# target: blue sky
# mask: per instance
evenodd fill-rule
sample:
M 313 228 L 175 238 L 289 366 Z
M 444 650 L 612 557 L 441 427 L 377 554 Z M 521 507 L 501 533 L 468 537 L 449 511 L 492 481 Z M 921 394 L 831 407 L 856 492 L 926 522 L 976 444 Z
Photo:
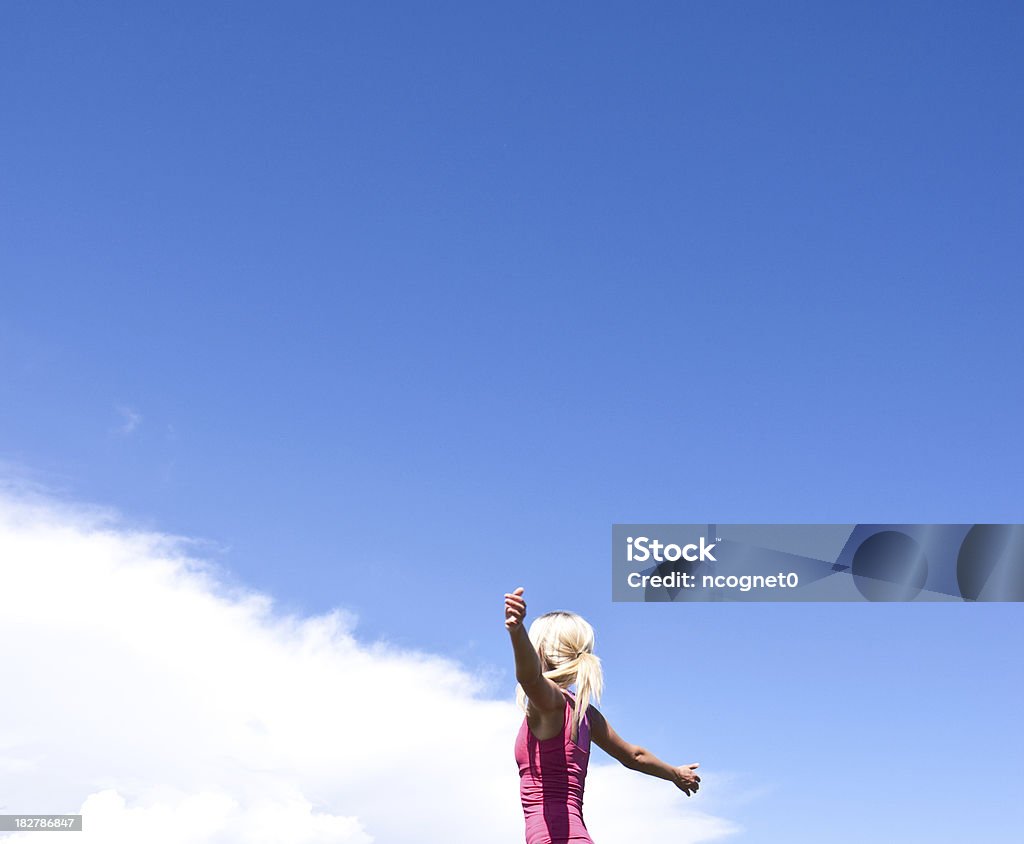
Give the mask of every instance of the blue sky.
M 132 522 L 203 539 L 235 577 L 306 613 L 340 606 L 358 613 L 360 634 L 453 656 L 512 690 L 500 595 L 524 584 L 531 609 L 575 608 L 594 621 L 608 676 L 606 708 L 621 733 L 680 763 L 696 760 L 772 791 L 735 808 L 746 841 L 901 840 L 1001 839 L 1020 789 L 1021 608 L 1010 606 L 611 605 L 608 544 L 612 522 L 1024 521 L 1022 284 L 1024 11 L 1014 3 L 530 4 L 491 9 L 462 4 L 45 4 L 18 2 L 0 11 L 0 239 L 0 457 L 8 475 L 31 479 L 71 499 L 115 506 Z

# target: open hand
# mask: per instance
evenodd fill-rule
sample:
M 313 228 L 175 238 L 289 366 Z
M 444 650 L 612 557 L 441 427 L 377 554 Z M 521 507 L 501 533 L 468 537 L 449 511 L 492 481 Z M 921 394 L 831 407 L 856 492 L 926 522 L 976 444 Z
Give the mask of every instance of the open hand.
M 524 592 L 523 587 L 518 587 L 514 592 L 505 594 L 505 627 L 510 632 L 521 626 L 526 613 L 526 603 L 522 596 Z
M 696 793 L 699 788 L 700 778 L 695 772 L 695 769 L 699 767 L 699 763 L 680 766 L 674 769 L 673 783 L 689 797 Z

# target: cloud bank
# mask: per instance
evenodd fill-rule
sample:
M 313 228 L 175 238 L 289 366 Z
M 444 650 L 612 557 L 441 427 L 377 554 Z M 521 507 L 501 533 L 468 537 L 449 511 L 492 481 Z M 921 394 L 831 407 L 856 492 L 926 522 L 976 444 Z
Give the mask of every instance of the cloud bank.
M 302 617 L 275 612 L 272 597 L 236 586 L 181 539 L 127 528 L 109 515 L 38 496 L 0 490 L 0 776 L 0 813 L 82 813 L 84 830 L 74 839 L 82 844 L 354 844 L 405 842 L 520 844 L 524 838 L 512 744 L 522 717 L 511 700 L 489 697 L 486 683 L 449 658 L 357 639 L 354 618 L 340 609 L 322 615 Z M 601 761 L 595 747 L 584 810 L 596 842 L 668 840 L 681 844 L 716 840 L 736 830 L 728 820 L 695 810 L 673 787 Z

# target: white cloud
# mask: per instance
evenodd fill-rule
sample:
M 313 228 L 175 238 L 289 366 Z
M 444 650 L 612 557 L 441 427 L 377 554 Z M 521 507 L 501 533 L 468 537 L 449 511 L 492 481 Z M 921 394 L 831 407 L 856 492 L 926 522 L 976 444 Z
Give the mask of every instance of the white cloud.
M 188 555 L 186 541 L 121 527 L 109 514 L 0 491 L 0 665 L 4 666 L 0 711 L 0 813 L 83 813 L 85 831 L 75 838 L 83 844 L 234 844 L 367 844 L 371 842 L 520 843 L 523 837 L 512 745 L 521 717 L 511 700 L 492 700 L 485 683 L 452 660 L 356 639 L 353 618 L 341 610 L 308 618 L 279 614 L 269 596 L 238 588 L 213 566 Z M 734 830 L 728 821 L 700 812 L 670 785 L 595 761 L 587 784 L 586 817 L 596 841 L 635 840 L 711 841 Z
M 130 435 L 136 431 L 142 421 L 142 415 L 131 407 L 123 406 L 118 406 L 117 411 L 121 418 L 121 424 L 116 428 L 117 432 L 123 435 Z
M 584 814 L 588 829 L 597 843 L 610 842 L 707 842 L 721 839 L 739 831 L 737 824 L 693 807 L 696 798 L 687 798 L 670 783 L 645 777 L 618 765 L 600 765 L 593 774 L 588 771 L 584 800 Z M 720 791 L 721 779 L 701 773 L 701 787 L 705 790 Z
M 118 414 L 121 418 L 121 423 L 116 427 L 117 432 L 126 436 L 135 432 L 135 431 L 142 422 L 142 414 L 135 410 L 120 404 L 117 409 Z

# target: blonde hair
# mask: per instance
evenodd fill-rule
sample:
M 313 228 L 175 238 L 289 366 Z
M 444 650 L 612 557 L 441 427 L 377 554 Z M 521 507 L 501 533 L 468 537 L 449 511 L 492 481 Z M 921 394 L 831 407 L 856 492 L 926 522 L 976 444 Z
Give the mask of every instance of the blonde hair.
M 540 657 L 543 676 L 550 679 L 563 689 L 575 684 L 577 688 L 575 709 L 573 715 L 573 733 L 578 735 L 579 724 L 592 699 L 598 702 L 603 688 L 603 676 L 600 659 L 593 653 L 595 638 L 594 630 L 587 621 L 575 613 L 563 611 L 553 611 L 537 617 L 530 626 L 528 635 Z M 528 712 L 529 701 L 521 685 L 517 685 L 517 701 L 524 714 Z

